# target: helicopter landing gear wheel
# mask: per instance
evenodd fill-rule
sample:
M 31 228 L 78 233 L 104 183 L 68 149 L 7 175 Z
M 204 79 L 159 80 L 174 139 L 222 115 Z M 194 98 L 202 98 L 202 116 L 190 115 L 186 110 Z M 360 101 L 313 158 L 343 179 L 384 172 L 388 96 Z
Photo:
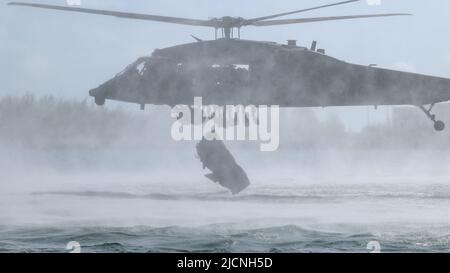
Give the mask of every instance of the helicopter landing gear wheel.
M 99 106 L 103 106 L 105 104 L 106 100 L 106 98 L 105 97 L 97 96 L 95 98 L 95 103 Z
M 434 129 L 437 131 L 443 131 L 445 128 L 445 123 L 441 121 L 435 121 L 434 125 Z
M 431 104 L 429 108 L 427 109 L 423 106 L 418 106 L 427 116 L 434 124 L 434 129 L 439 132 L 444 130 L 445 128 L 445 124 L 443 121 L 437 120 L 436 119 L 436 115 L 432 114 L 431 113 L 432 108 L 433 110 L 434 104 L 435 103 Z

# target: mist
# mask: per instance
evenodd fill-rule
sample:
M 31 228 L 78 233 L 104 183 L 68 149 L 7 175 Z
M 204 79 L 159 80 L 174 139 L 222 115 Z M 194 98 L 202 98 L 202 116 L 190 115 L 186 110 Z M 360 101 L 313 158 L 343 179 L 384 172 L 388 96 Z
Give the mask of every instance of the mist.
M 345 251 L 364 252 L 369 241 L 378 240 L 387 251 L 447 251 L 450 243 L 450 153 L 450 131 L 435 132 L 431 121 L 415 106 L 347 107 L 299 108 L 280 108 L 279 149 L 271 152 L 260 152 L 258 141 L 225 141 L 226 146 L 252 182 L 246 190 L 236 195 L 205 177 L 207 173 L 196 154 L 196 141 L 174 141 L 171 135 L 172 118 L 170 106 L 147 105 L 145 111 L 139 111 L 139 105 L 108 101 L 104 107 L 96 106 L 87 91 L 110 78 L 138 57 L 150 54 L 154 49 L 191 42 L 190 33 L 205 39 L 213 37 L 211 31 L 155 25 L 94 17 L 36 12 L 29 10 L 0 9 L 0 54 L 4 63 L 0 70 L 0 251 L 63 252 L 67 242 L 75 240 L 91 252 L 126 251 L 216 251 L 233 252 Z M 299 39 L 298 44 L 308 46 L 316 39 L 329 55 L 353 63 L 391 68 L 449 78 L 448 37 L 445 27 L 448 1 L 440 1 L 435 5 L 405 1 L 386 1 L 379 7 L 365 5 L 362 1 L 355 9 L 340 9 L 322 15 L 378 12 L 411 11 L 418 16 L 396 21 L 363 21 L 357 24 L 339 22 L 328 26 L 317 24 L 310 27 L 248 30 L 242 35 L 247 39 L 275 41 L 285 44 L 286 39 Z M 146 0 L 127 3 L 120 1 L 92 1 L 88 7 L 131 11 L 206 19 L 210 15 L 218 16 L 233 14 L 250 18 L 275 12 L 271 1 L 249 2 L 243 6 L 199 0 L 195 6 L 191 2 L 157 1 L 149 6 Z M 441 103 L 432 110 L 438 118 L 449 124 L 450 103 Z M 298 1 L 286 1 L 285 8 L 277 7 L 277 11 L 298 9 Z M 287 82 L 285 90 L 299 88 Z M 312 6 L 317 1 L 306 1 Z
M 224 228 L 259 228 L 290 225 L 336 232 L 350 229 L 362 232 L 386 231 L 388 225 L 403 229 L 410 224 L 414 230 L 423 224 L 440 226 L 447 223 L 449 211 L 440 209 L 448 204 L 450 185 L 448 178 L 449 149 L 448 133 L 436 134 L 425 117 L 414 107 L 393 108 L 391 117 L 384 122 L 368 126 L 357 132 L 347 130 L 339 118 L 333 115 L 321 121 L 312 109 L 281 109 L 280 148 L 277 152 L 260 152 L 256 142 L 225 142 L 237 161 L 246 171 L 253 185 L 236 197 L 204 177 L 205 172 L 195 154 L 195 141 L 175 142 L 170 136 L 170 127 L 173 121 L 168 106 L 143 112 L 101 108 L 88 101 L 26 95 L 22 97 L 5 97 L 0 100 L 1 129 L 0 134 L 2 189 L 0 220 L 3 226 L 31 227 L 50 226 L 89 226 L 132 227 L 141 225 L 155 227 L 209 227 L 220 224 Z M 442 105 L 438 111 L 445 111 L 446 105 Z M 400 207 L 390 207 L 397 202 Z

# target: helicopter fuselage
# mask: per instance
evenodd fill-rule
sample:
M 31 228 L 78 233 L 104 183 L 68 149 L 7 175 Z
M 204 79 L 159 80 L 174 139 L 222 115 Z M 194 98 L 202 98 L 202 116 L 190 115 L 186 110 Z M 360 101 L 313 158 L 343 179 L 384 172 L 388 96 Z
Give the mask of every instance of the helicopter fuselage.
M 149 57 L 142 57 L 113 78 L 90 92 L 98 104 L 103 104 L 106 99 L 130 102 L 142 105 L 148 104 L 173 106 L 179 104 L 192 105 L 194 97 L 202 97 L 205 104 L 226 105 L 278 105 L 282 107 L 315 107 L 371 105 L 426 105 L 450 100 L 450 80 L 442 78 L 348 63 L 326 55 L 322 52 L 294 45 L 282 45 L 270 42 L 262 42 L 234 39 L 220 39 L 209 41 L 201 41 L 157 50 Z

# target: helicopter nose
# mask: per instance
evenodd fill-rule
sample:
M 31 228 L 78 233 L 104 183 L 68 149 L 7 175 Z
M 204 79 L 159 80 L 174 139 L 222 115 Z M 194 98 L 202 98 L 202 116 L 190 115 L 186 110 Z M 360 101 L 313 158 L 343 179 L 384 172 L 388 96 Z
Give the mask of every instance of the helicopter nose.
M 111 81 L 108 81 L 95 88 L 90 90 L 89 93 L 90 96 L 95 97 L 106 97 L 109 92 L 107 91 L 109 90 L 113 89 L 112 88 L 111 84 L 108 83 Z
M 95 101 L 96 104 L 100 106 L 104 105 L 106 100 L 106 98 L 105 94 L 102 94 L 105 92 L 101 92 L 101 88 L 90 89 L 89 94 L 90 96 L 94 97 Z
M 89 90 L 89 94 L 91 97 L 95 97 L 98 92 L 97 88 L 95 89 L 93 89 Z
M 89 95 L 92 97 L 104 97 L 106 95 L 103 88 L 99 87 L 89 90 Z

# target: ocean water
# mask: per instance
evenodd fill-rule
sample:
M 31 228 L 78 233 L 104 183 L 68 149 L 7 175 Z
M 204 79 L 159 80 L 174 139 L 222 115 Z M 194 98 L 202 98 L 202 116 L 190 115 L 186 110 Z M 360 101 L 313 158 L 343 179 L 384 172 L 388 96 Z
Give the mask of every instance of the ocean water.
M 369 243 L 377 245 L 381 252 L 450 252 L 450 177 L 444 172 L 446 164 L 402 164 L 403 169 L 392 163 L 395 157 L 388 155 L 379 165 L 363 164 L 357 158 L 350 164 L 328 157 L 331 162 L 342 162 L 331 165 L 320 159 L 320 168 L 307 157 L 273 158 L 273 164 L 262 158 L 254 162 L 251 155 L 239 154 L 240 158 L 252 181 L 252 185 L 242 193 L 235 196 L 206 179 L 197 162 L 163 168 L 159 166 L 145 172 L 114 170 L 68 170 L 53 172 L 33 169 L 18 173 L 11 171 L 2 182 L 0 197 L 0 252 L 70 252 L 66 248 L 69 242 L 79 242 L 81 252 L 363 252 L 370 252 Z M 420 157 L 416 156 L 413 162 L 421 162 Z M 286 162 L 278 166 L 274 162 Z M 267 167 L 261 168 L 261 161 Z

